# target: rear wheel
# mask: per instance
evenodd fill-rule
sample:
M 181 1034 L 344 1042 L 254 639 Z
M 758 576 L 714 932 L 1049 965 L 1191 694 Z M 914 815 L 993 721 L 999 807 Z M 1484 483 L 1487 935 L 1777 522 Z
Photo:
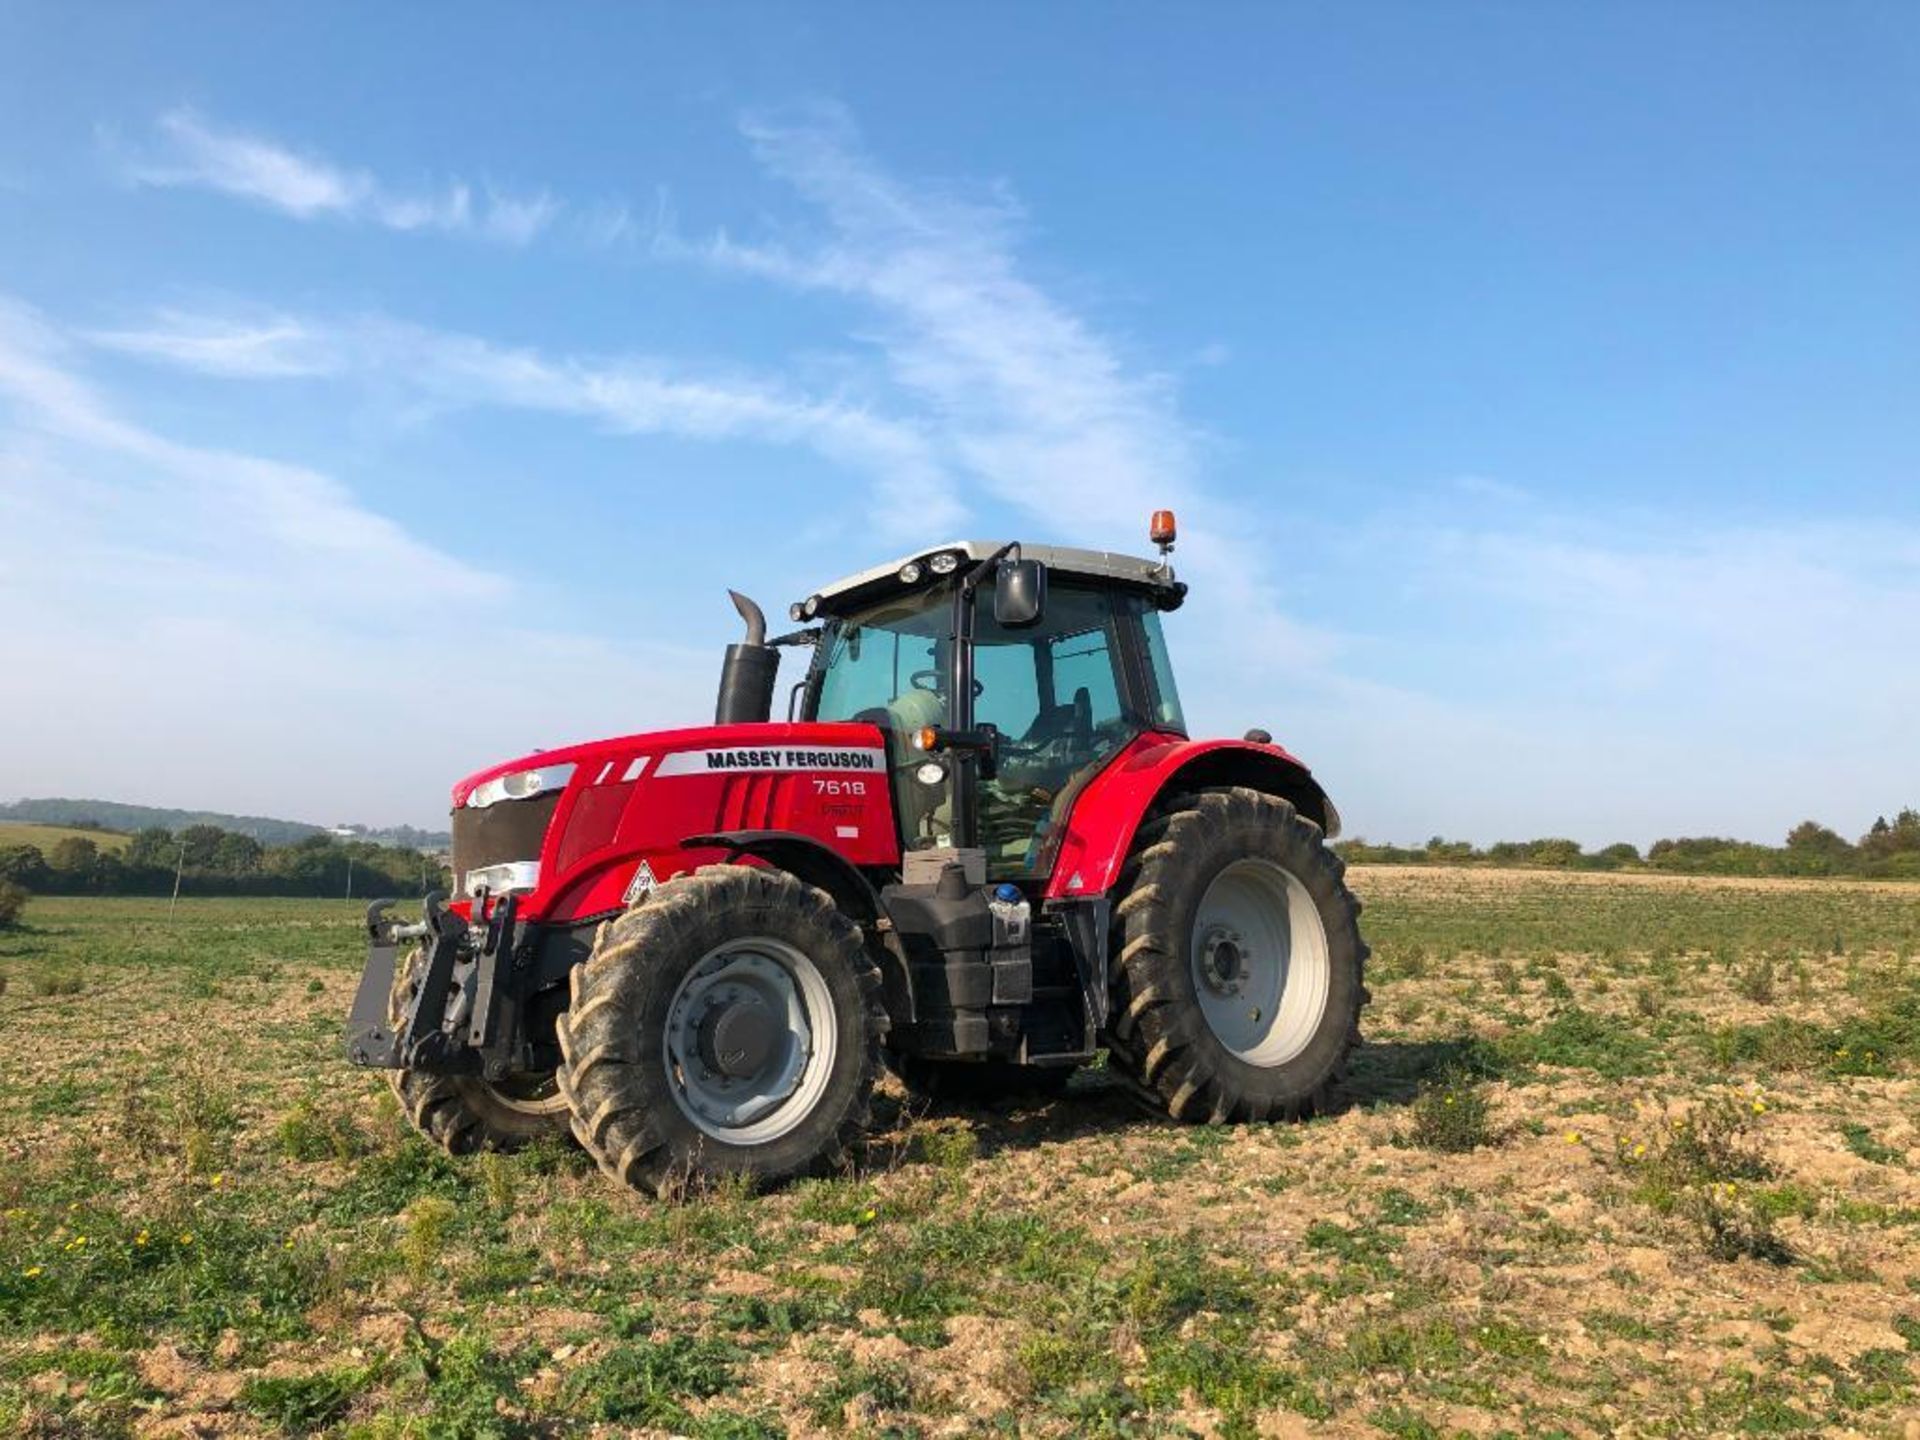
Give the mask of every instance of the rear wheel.
M 770 1182 L 844 1165 L 869 1122 L 871 1094 L 886 1022 L 878 1003 L 880 977 L 856 928 L 825 893 L 781 871 L 739 866 L 710 866 L 659 886 L 644 903 L 602 927 L 590 958 L 573 972 L 572 1004 L 557 1026 L 564 1060 L 557 1077 L 571 1108 L 574 1133 L 608 1174 L 628 1185 L 658 1193 L 734 1175 Z
M 420 1133 L 457 1155 L 482 1150 L 511 1151 L 543 1135 L 567 1133 L 569 1111 L 552 1072 L 515 1076 L 496 1083 L 471 1075 L 438 1075 L 409 1070 L 390 1071 L 389 1081 L 409 1121 Z M 425 952 L 415 948 L 398 967 L 388 1014 L 396 1023 L 402 1019 L 425 966 Z
M 1367 951 L 1358 931 L 1359 904 L 1344 884 L 1342 861 L 1326 845 L 1320 829 L 1285 801 L 1244 788 L 1202 791 L 1141 828 L 1123 882 L 1111 1063 L 1176 1118 L 1220 1122 L 1302 1115 L 1318 1107 L 1358 1037 L 1358 1013 L 1368 999 L 1362 976 Z

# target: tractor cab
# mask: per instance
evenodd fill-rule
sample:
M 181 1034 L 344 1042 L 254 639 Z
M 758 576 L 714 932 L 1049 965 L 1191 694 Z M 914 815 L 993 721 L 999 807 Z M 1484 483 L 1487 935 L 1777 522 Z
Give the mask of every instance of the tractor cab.
M 842 580 L 792 607 L 795 618 L 819 622 L 813 661 L 792 699 L 801 720 L 870 723 L 884 732 L 902 850 L 981 849 L 991 878 L 1029 881 L 1044 877 L 1050 844 L 1079 786 L 1137 738 L 1153 732 L 1180 739 L 1187 735 L 1160 617 L 1180 604 L 1186 592 L 1167 564 L 1091 551 L 979 541 L 945 545 Z

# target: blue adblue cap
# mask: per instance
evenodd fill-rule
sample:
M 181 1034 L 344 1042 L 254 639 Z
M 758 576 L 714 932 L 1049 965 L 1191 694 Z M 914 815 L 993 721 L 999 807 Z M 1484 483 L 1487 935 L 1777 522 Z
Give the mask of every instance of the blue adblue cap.
M 1003 882 L 996 886 L 994 893 L 995 899 L 1005 903 L 1014 903 L 1019 901 L 1023 898 L 1022 893 L 1017 886 L 1009 882 Z

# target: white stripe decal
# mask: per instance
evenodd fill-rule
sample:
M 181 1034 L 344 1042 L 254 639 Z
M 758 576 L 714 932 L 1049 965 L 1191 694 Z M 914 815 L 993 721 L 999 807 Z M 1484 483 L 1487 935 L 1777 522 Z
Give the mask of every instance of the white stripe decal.
M 621 778 L 623 782 L 635 780 L 643 773 L 647 766 L 649 757 L 643 755 L 634 758 L 627 767 Z
M 885 750 L 880 748 L 854 747 L 812 747 L 801 745 L 780 745 L 763 747 L 729 747 L 678 752 L 664 757 L 655 773 L 661 778 L 734 771 L 763 772 L 828 771 L 847 773 L 885 773 Z
M 609 759 L 605 764 L 592 783 L 596 785 L 602 784 L 606 782 L 615 762 Z
M 859 839 L 860 831 L 858 826 L 836 826 L 836 837 L 842 839 Z

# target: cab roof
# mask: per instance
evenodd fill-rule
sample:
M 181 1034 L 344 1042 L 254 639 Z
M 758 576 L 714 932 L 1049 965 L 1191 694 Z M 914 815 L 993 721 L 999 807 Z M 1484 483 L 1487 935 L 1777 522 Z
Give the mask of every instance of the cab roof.
M 1045 563 L 1050 572 L 1158 589 L 1173 584 L 1172 567 L 1164 561 L 1101 551 L 1020 542 L 1020 557 Z M 917 561 L 926 569 L 933 557 L 944 554 L 958 555 L 964 564 L 987 560 L 1009 542 L 996 540 L 966 540 L 935 545 L 838 580 L 813 593 L 819 608 L 836 609 L 834 602 L 859 593 L 863 600 L 890 580 L 898 583 L 898 572 L 909 563 Z

